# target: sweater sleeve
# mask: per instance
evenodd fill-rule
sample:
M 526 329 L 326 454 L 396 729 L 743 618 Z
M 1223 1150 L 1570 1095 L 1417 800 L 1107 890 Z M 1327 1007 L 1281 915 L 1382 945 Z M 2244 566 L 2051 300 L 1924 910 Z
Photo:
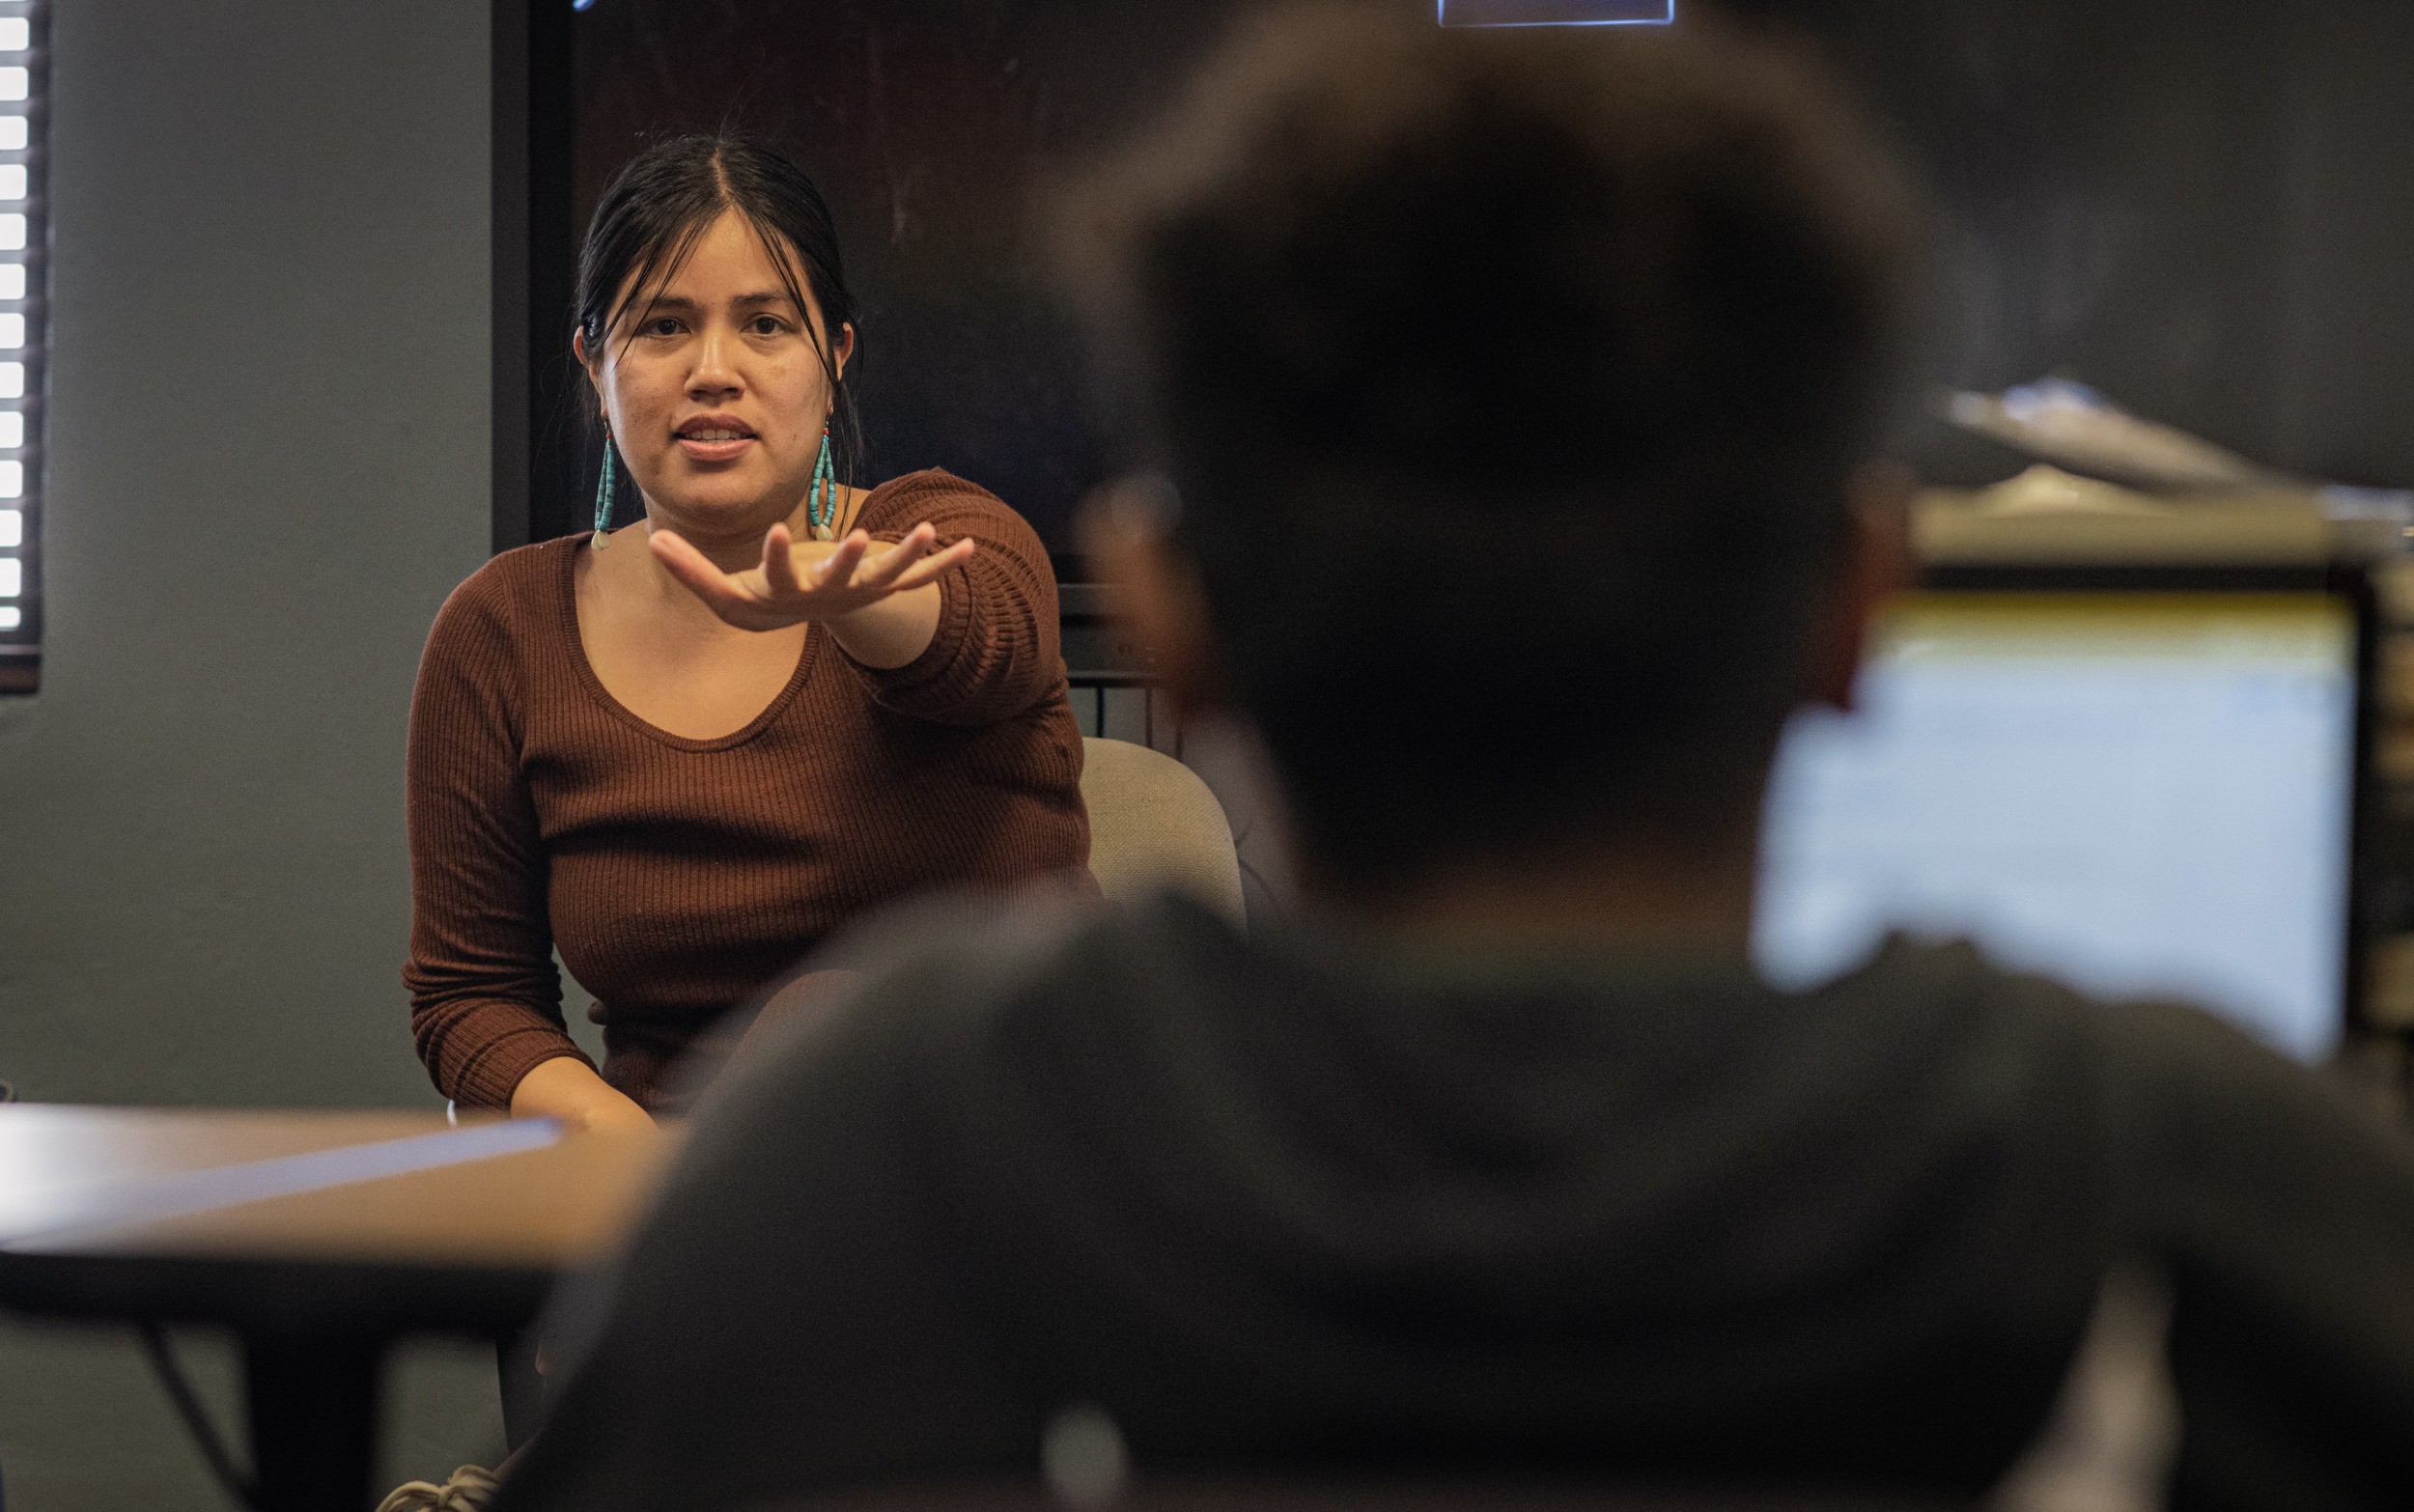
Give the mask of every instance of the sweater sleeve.
M 1055 582 L 1045 547 L 1029 524 L 989 490 L 934 469 L 896 480 L 878 490 L 859 524 L 876 539 L 894 543 L 923 521 L 936 527 L 938 549 L 968 537 L 978 543 L 974 558 L 940 580 L 940 617 L 931 644 L 915 660 L 896 669 L 873 669 L 846 658 L 877 703 L 896 714 L 945 724 L 981 726 L 1008 719 L 1057 694 L 1064 685 Z
M 588 1059 L 567 1033 L 546 907 L 547 863 L 528 789 L 519 770 L 520 699 L 501 586 L 490 570 L 465 582 L 441 609 L 424 653 L 409 720 L 407 783 L 413 904 L 410 954 L 404 972 L 417 1050 L 438 1091 L 464 1106 L 506 1107 L 519 1081 L 539 1063 L 561 1055 Z

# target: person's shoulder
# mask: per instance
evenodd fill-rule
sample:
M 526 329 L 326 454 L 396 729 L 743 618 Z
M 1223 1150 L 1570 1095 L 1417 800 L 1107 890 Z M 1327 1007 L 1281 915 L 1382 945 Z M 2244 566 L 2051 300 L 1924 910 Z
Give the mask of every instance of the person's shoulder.
M 951 517 L 985 516 L 1022 525 L 1022 518 L 1002 498 L 980 485 L 937 467 L 903 474 L 880 484 L 866 495 L 857 516 L 857 524 L 868 531 L 906 530 L 939 514 Z
M 2027 1031 L 2078 1034 L 2115 1052 L 2221 1061 L 2242 1059 L 2260 1067 L 2288 1067 L 2294 1064 L 2202 1005 L 2173 997 L 2099 995 L 2060 979 L 2005 966 L 1969 941 L 1916 943 L 1898 937 L 1889 941 L 1866 966 L 1820 992 L 1836 998 L 1880 1001 L 1913 1010 L 1942 1009 Z
M 2088 1102 L 2105 1118 L 2104 1134 L 2144 1146 L 2167 1145 L 2200 1119 L 2282 1130 L 2365 1117 L 2342 1090 L 2314 1068 L 2288 1057 L 2200 1004 L 2168 997 L 2113 997 L 2091 994 L 2056 979 L 2001 966 L 1969 943 L 1919 944 L 1892 940 L 1866 966 L 1810 995 L 1891 1034 L 1922 1023 L 1997 1068 L 2024 1062 L 2051 1085 L 2054 1105 L 2066 1110 Z
M 2165 1145 L 2183 1157 L 2210 1152 L 2245 1130 L 2273 1146 L 2378 1138 L 2393 1147 L 2403 1146 L 2402 1129 L 2378 1116 L 2371 1099 L 2357 1096 L 2348 1080 L 2285 1051 L 2222 1016 L 2194 1003 L 2148 999 L 2114 1003 L 2091 1024 L 2094 1041 L 2133 1117 L 2160 1130 Z
M 1929 942 L 1894 936 L 1861 966 L 1803 995 L 1835 1018 L 1879 1024 L 1886 1033 L 1901 1033 L 1905 1024 L 1924 1023 L 1969 1042 L 1995 1046 L 2051 1044 L 2094 1057 L 2155 1053 L 2151 1047 L 2162 1042 L 2245 1044 L 2244 1038 L 2200 1008 L 2173 1000 L 2108 998 L 2091 994 L 2060 979 L 2005 966 L 1968 940 Z
M 2016 1146 L 2056 1161 L 2092 1161 L 2107 1149 L 2127 1059 L 2106 1042 L 2132 1006 L 2099 1001 L 2051 978 L 2007 967 L 1966 941 L 1929 943 L 1896 936 L 1854 970 L 1791 996 L 1791 1003 L 1768 1021 L 1764 1049 L 1801 1081 L 1844 1106 L 1917 1129 L 1939 1148 L 1954 1148 L 1972 1138 Z
M 900 474 L 876 486 L 867 497 L 867 509 L 874 500 L 888 505 L 900 500 L 916 500 L 958 497 L 988 502 L 1001 508 L 1006 507 L 996 494 L 978 484 L 941 468 L 932 467 Z
M 2003 966 L 1967 940 L 1925 942 L 1895 935 L 1860 966 L 1801 994 L 1824 1019 L 1874 1022 L 1895 1033 L 1903 1022 L 1919 1022 L 1972 1035 L 2063 1038 L 2085 1033 L 2088 1016 L 2101 1006 L 2063 982 Z
M 583 544 L 584 536 L 539 543 L 496 554 L 452 591 L 432 624 L 420 663 L 421 697 L 444 686 L 465 687 L 512 700 L 526 686 L 529 663 L 557 659 L 561 636 L 575 633 L 566 600 L 571 552 Z
M 547 624 L 560 606 L 569 562 L 586 539 L 584 534 L 531 544 L 500 552 L 488 560 L 451 592 L 437 618 L 439 629 L 451 623 L 463 630 L 475 626 L 500 631 L 524 631 Z

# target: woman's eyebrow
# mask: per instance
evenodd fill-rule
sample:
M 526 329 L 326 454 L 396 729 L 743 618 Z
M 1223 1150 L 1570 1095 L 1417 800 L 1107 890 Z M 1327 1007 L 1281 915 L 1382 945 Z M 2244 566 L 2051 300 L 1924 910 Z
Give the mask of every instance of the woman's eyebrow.
M 785 291 L 774 290 L 733 296 L 729 303 L 734 307 L 754 307 L 772 305 L 794 305 L 790 296 Z M 652 300 L 647 307 L 648 315 L 660 310 L 691 315 L 702 308 L 699 301 L 684 295 L 665 294 Z

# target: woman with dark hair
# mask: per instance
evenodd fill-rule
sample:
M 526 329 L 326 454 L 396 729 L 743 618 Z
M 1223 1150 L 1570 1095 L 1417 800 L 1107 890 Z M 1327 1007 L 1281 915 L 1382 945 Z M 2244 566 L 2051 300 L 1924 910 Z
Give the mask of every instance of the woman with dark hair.
M 987 490 L 935 470 L 854 488 L 857 430 L 845 378 L 857 340 L 828 209 L 810 181 L 784 157 L 741 138 L 683 137 L 650 149 L 619 174 L 596 210 L 582 253 L 574 346 L 605 433 L 595 531 L 502 553 L 454 592 L 432 631 L 414 698 L 407 767 L 414 914 L 408 983 L 417 1048 L 438 1088 L 460 1105 L 562 1116 L 583 1126 L 642 1123 L 666 1102 L 663 1069 L 709 1025 L 854 914 L 930 886 L 1001 887 L 1060 873 L 1088 888 L 1080 736 L 1065 696 L 1054 586 L 1044 548 L 1028 525 Z M 595 998 L 607 1054 L 599 1070 L 565 1032 L 554 950 Z M 643 522 L 609 530 L 612 499 L 633 485 Z

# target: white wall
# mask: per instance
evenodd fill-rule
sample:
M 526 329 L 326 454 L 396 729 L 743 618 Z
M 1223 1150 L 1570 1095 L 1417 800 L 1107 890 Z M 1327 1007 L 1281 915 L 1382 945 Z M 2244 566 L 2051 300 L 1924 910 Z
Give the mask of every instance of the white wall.
M 438 1106 L 412 1055 L 399 973 L 408 926 L 401 757 L 411 680 L 425 630 L 446 592 L 481 563 L 488 544 L 488 20 L 478 0 L 66 1 L 53 18 L 52 322 L 45 574 L 48 637 L 41 694 L 0 703 L 0 1075 L 31 1099 L 152 1104 Z M 115 1334 L 0 1329 L 0 1463 L 11 1509 L 218 1505 L 129 1348 Z M 421 1473 L 487 1452 L 492 1414 L 491 1370 L 458 1349 L 409 1376 Z

